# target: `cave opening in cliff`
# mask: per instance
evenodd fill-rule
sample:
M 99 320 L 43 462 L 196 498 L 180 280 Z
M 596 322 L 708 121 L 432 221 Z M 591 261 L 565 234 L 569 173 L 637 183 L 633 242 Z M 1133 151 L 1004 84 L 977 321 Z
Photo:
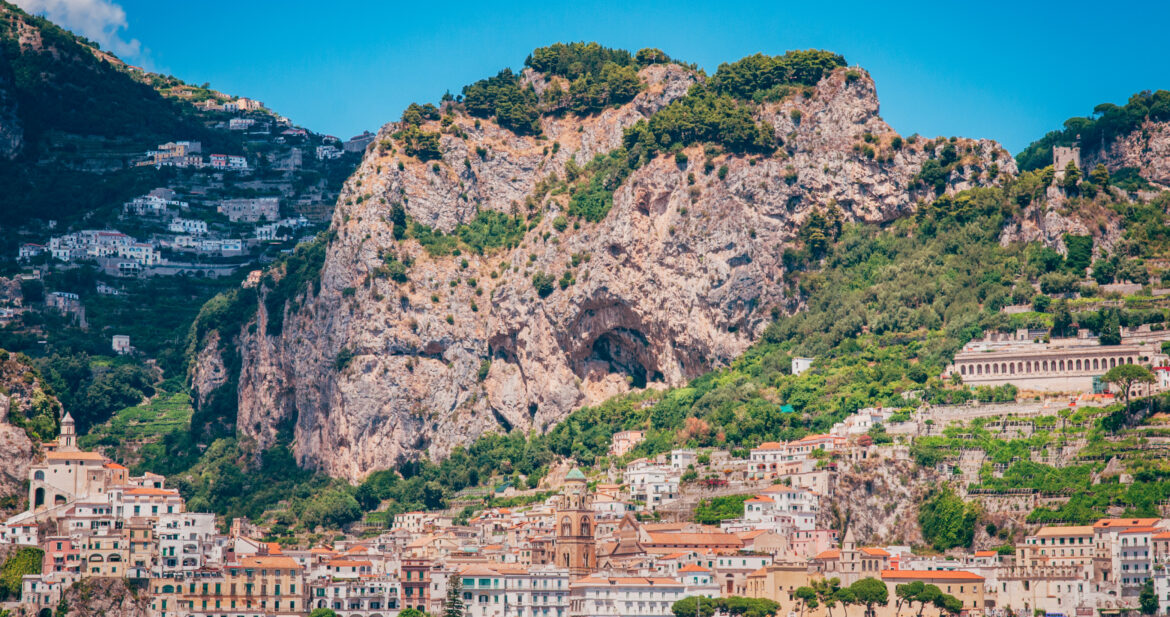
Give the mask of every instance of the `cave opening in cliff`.
M 660 372 L 648 370 L 648 344 L 643 334 L 636 330 L 620 328 L 605 333 L 594 340 L 588 360 L 592 362 L 601 362 L 607 364 L 609 372 L 626 375 L 630 385 L 635 388 L 645 388 L 649 379 L 662 379 Z

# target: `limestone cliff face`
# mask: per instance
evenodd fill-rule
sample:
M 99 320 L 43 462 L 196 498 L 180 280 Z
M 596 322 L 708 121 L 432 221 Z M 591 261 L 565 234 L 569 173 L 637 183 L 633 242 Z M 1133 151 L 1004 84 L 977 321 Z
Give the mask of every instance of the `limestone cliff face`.
M 61 406 L 56 397 L 45 392 L 39 377 L 25 361 L 24 357 L 0 351 L 0 499 L 24 496 L 27 491 L 24 484 L 28 478 L 29 467 L 36 459 L 40 452 L 39 443 L 33 440 L 23 426 L 30 424 L 30 419 L 42 414 L 49 414 L 55 419 L 61 412 Z M 9 294 L 15 293 L 19 298 L 19 285 L 13 280 L 0 278 L 0 289 Z
M 34 445 L 24 430 L 9 423 L 9 411 L 12 400 L 11 396 L 0 395 L 0 498 L 24 493 L 23 483 L 28 479 L 28 469 L 33 461 Z
M 1116 139 L 1107 146 L 1103 152 L 1099 150 L 1086 155 L 1082 163 L 1087 172 L 1099 163 L 1103 163 L 1112 171 L 1127 167 L 1137 168 L 1141 176 L 1161 189 L 1170 188 L 1170 123 L 1146 121 L 1141 128 Z
M 637 387 L 672 387 L 732 360 L 757 338 L 775 310 L 796 311 L 800 303 L 786 285 L 782 254 L 809 213 L 835 205 L 846 220 L 884 222 L 908 212 L 933 193 L 915 186 L 914 176 L 943 141 L 893 144 L 894 132 L 880 119 L 874 84 L 863 71 L 841 69 L 824 78 L 811 93 L 764 106 L 758 119 L 772 124 L 785 145 L 774 156 L 716 156 L 706 171 L 702 146 L 687 148 L 689 165 L 661 156 L 635 171 L 615 192 L 612 208 L 602 222 L 572 224 L 558 233 L 552 222 L 567 209 L 567 194 L 532 195 L 549 175 L 563 178 L 570 160 L 579 165 L 620 145 L 622 130 L 684 94 L 697 77 L 680 66 L 660 64 L 641 71 L 648 88 L 627 105 L 588 117 L 543 118 L 543 138 L 519 136 L 488 121 L 457 115 L 454 122 L 466 137 L 444 134 L 438 167 L 374 145 L 341 194 L 318 292 L 299 298 L 277 337 L 267 334 L 265 308 L 240 334 L 239 427 L 262 444 L 272 442 L 278 424 L 295 418 L 295 451 L 301 463 L 352 479 L 424 452 L 435 457 L 488 431 L 547 429 L 575 409 Z M 401 202 L 411 218 L 448 232 L 480 210 L 524 213 L 527 199 L 544 214 L 517 248 L 433 258 L 414 240 L 394 240 L 390 205 Z M 948 192 L 997 181 L 1016 172 L 1012 158 L 993 141 L 956 140 L 962 163 L 947 185 Z M 387 250 L 412 261 L 405 284 L 374 275 Z M 567 284 L 540 298 L 531 280 L 537 272 L 563 277 Z M 387 141 L 399 127 L 390 124 L 377 137 Z M 524 78 L 541 85 L 544 77 L 527 72 Z

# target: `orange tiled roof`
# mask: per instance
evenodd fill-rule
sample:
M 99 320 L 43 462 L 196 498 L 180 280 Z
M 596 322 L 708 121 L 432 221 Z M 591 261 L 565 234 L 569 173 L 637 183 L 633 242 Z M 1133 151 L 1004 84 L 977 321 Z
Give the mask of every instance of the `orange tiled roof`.
M 858 550 L 867 555 L 886 557 L 890 556 L 890 553 L 881 548 L 871 547 L 863 547 Z
M 964 571 L 922 570 L 883 570 L 881 573 L 881 579 L 908 580 L 921 580 L 925 581 L 932 580 L 963 581 L 979 582 L 985 580 L 982 576 L 970 572 Z
M 47 460 L 77 460 L 104 461 L 107 459 L 101 454 L 96 452 L 85 452 L 81 451 L 71 452 L 52 451 L 46 454 Z
M 702 572 L 711 572 L 708 569 L 694 564 L 691 564 L 679 569 L 679 573 Z
M 361 567 L 365 566 L 372 567 L 372 563 L 368 561 L 364 561 L 340 559 L 335 559 L 328 562 L 327 565 L 333 567 Z
M 301 567 L 295 560 L 290 557 L 284 556 L 251 556 L 240 559 L 240 565 L 247 567 L 262 567 L 283 568 L 300 569 Z
M 1092 525 L 1095 530 L 1099 529 L 1126 528 L 1136 526 L 1146 526 L 1155 525 L 1161 519 L 1155 518 L 1107 518 L 1099 520 Z
M 978 550 L 973 554 L 977 557 L 988 557 L 997 555 L 997 551 L 989 550 Z
M 840 558 L 840 549 L 828 549 L 815 556 L 814 559 L 823 560 L 836 559 Z
M 178 496 L 178 490 L 140 487 L 126 491 L 126 495 L 157 496 Z

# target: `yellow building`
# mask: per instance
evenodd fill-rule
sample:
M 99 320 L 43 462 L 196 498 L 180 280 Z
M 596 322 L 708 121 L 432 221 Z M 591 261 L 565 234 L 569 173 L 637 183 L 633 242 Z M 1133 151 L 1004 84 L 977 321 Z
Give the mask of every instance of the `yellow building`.
M 230 563 L 225 566 L 221 575 L 203 577 L 196 581 L 187 581 L 182 605 L 188 614 L 196 617 L 218 615 L 226 611 L 268 615 L 284 615 L 304 612 L 306 608 L 306 588 L 303 568 L 292 558 L 284 556 L 254 556 L 241 558 L 238 563 Z
M 937 586 L 941 592 L 953 596 L 962 602 L 964 614 L 982 613 L 986 607 L 984 584 L 985 580 L 982 576 L 966 571 L 902 570 L 886 570 L 881 573 L 881 580 L 887 585 L 890 599 L 895 598 L 896 586 L 917 581 Z M 933 613 L 928 608 L 928 613 Z
M 745 595 L 749 597 L 769 599 L 780 604 L 779 614 L 785 614 L 791 611 L 800 612 L 800 603 L 794 596 L 796 589 L 803 586 L 810 586 L 812 580 L 822 578 L 820 573 L 810 573 L 808 565 L 802 563 L 790 562 L 769 565 L 761 568 L 748 575 L 745 580 Z
M 84 576 L 93 577 L 127 577 L 127 565 L 129 554 L 127 543 L 121 535 L 99 536 L 95 535 L 83 540 L 81 555 L 83 565 L 81 571 Z

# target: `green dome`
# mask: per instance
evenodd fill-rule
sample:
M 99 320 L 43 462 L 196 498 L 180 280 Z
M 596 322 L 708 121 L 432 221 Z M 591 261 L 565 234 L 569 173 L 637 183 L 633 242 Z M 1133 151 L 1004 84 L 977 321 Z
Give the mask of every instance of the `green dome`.
M 585 481 L 586 479 L 584 475 L 579 468 L 575 468 L 567 474 L 565 478 L 566 480 Z

